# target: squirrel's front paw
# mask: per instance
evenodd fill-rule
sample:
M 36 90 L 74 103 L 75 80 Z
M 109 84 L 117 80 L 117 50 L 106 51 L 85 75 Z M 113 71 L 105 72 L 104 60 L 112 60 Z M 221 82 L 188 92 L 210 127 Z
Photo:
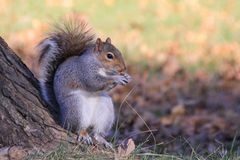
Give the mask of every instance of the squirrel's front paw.
M 116 83 L 121 85 L 125 85 L 131 81 L 131 77 L 127 74 L 123 74 L 125 75 L 118 75 L 116 78 Z
M 128 81 L 128 83 L 132 80 L 131 76 L 129 74 L 125 73 L 124 76 Z

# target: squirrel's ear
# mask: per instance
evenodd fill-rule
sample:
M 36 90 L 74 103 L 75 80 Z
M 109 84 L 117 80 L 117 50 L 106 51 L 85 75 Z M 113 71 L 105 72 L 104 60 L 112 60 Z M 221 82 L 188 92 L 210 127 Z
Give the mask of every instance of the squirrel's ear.
M 103 49 L 103 43 L 100 38 L 97 38 L 95 45 L 95 51 L 101 52 Z
M 106 39 L 106 43 L 112 44 L 111 43 L 111 39 L 109 37 Z

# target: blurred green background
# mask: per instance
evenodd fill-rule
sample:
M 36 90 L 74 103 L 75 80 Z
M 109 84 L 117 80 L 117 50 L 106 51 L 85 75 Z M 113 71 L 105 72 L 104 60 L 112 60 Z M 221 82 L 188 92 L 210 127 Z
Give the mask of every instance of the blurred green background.
M 0 23 L 0 34 L 11 42 L 13 41 L 12 45 L 16 45 L 15 40 L 20 37 L 24 37 L 24 31 L 33 30 L 36 32 L 45 32 L 47 27 L 41 30 L 40 26 L 44 24 L 48 25 L 71 13 L 77 14 L 85 18 L 100 37 L 111 37 L 113 41 L 124 53 L 128 57 L 130 61 L 137 61 L 139 66 L 154 65 L 158 65 L 165 61 L 170 53 L 177 57 L 179 62 L 189 71 L 195 71 L 201 69 L 211 72 L 219 69 L 221 64 L 228 62 L 234 63 L 239 61 L 240 48 L 239 44 L 240 40 L 240 1 L 236 0 L 158 0 L 105 0 L 101 1 L 91 0 L 1 0 L 0 11 L 1 20 Z M 20 42 L 16 48 L 28 46 L 24 42 Z M 30 35 L 38 39 L 37 34 Z M 21 31 L 21 36 L 15 36 Z M 147 64 L 149 60 L 152 64 Z

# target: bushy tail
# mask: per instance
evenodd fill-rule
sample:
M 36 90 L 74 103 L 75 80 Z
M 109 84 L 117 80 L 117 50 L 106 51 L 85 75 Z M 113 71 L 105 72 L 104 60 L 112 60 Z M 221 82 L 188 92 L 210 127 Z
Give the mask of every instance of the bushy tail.
M 57 68 L 61 63 L 69 57 L 77 55 L 81 55 L 90 45 L 93 45 L 94 35 L 90 34 L 90 30 L 87 27 L 86 23 L 74 20 L 64 22 L 62 25 L 56 25 L 53 30 L 53 31 L 49 33 L 48 37 L 43 40 L 37 47 L 40 53 L 39 62 L 40 70 L 39 77 L 41 92 L 42 96 L 47 103 L 51 106 L 54 111 L 58 105 L 56 101 L 56 98 L 54 93 L 53 86 L 54 75 Z

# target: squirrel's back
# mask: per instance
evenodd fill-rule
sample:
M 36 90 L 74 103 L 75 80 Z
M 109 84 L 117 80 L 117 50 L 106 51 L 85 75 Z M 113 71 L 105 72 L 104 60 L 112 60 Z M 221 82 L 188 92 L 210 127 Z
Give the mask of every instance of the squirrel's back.
M 63 61 L 72 56 L 79 56 L 84 53 L 87 48 L 94 44 L 93 39 L 94 41 L 94 35 L 90 34 L 90 30 L 87 27 L 86 23 L 77 21 L 74 20 L 67 22 L 62 25 L 57 25 L 52 32 L 49 33 L 48 37 L 43 40 L 38 46 L 40 54 L 39 60 L 40 68 L 39 77 L 41 92 L 42 96 L 47 103 L 51 106 L 54 111 L 58 105 L 56 99 L 53 89 L 53 82 L 55 73 L 57 68 Z

